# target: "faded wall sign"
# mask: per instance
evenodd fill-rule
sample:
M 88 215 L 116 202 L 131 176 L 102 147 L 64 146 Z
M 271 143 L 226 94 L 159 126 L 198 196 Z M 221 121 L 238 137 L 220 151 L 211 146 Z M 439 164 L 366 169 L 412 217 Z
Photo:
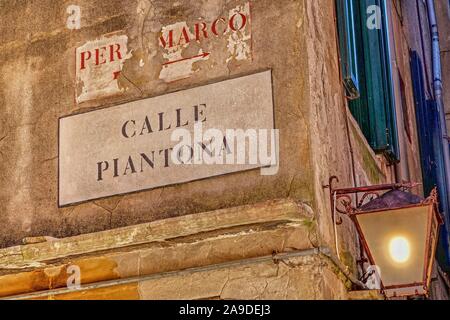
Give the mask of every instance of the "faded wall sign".
M 271 71 L 266 71 L 256 74 L 147 99 L 108 108 L 62 118 L 59 125 L 59 202 L 61 206 L 93 199 L 190 181 L 264 166 L 269 163 L 261 158 L 257 162 L 248 161 L 258 149 L 261 154 L 262 144 L 254 145 L 255 139 L 268 140 L 261 133 L 274 128 Z M 244 140 L 244 144 L 235 143 L 229 133 L 234 133 Z M 215 157 L 227 157 L 227 162 L 213 161 Z M 246 154 L 242 158 L 242 150 Z
M 164 62 L 160 74 L 160 79 L 169 82 L 178 80 L 189 77 L 195 71 L 194 64 L 208 60 L 210 56 L 215 54 L 202 47 L 212 41 L 226 39 L 227 43 L 227 51 L 226 60 L 222 63 L 227 63 L 233 60 L 244 60 L 251 59 L 251 16 L 250 3 L 248 2 L 231 9 L 225 14 L 209 22 L 199 19 L 194 23 L 190 23 L 183 21 L 162 27 L 159 43 L 163 53 Z M 191 48 L 195 48 L 194 52 Z
M 112 36 L 105 36 L 100 39 L 88 42 L 76 49 L 76 99 L 78 103 L 89 100 L 99 98 L 116 94 L 121 92 L 118 82 L 118 78 L 123 67 L 124 61 L 131 57 L 127 47 L 128 37 L 125 35 L 114 35 Z

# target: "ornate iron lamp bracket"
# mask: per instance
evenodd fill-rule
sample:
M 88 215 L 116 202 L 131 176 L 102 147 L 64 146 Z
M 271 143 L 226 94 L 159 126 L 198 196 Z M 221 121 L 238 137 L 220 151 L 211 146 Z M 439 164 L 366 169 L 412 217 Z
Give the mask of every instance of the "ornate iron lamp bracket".
M 403 190 L 405 191 L 421 185 L 420 183 L 400 183 L 358 187 L 346 188 L 335 188 L 333 183 L 339 183 L 339 180 L 337 176 L 331 176 L 329 179 L 329 184 L 322 187 L 330 189 L 330 199 L 332 214 L 332 221 L 338 225 L 342 224 L 342 218 L 336 215 L 336 219 L 335 220 L 334 209 L 339 213 L 352 217 L 351 216 L 359 212 L 361 207 L 366 203 L 381 196 L 383 192 L 391 190 Z M 358 195 L 362 193 L 362 197 L 358 201 Z

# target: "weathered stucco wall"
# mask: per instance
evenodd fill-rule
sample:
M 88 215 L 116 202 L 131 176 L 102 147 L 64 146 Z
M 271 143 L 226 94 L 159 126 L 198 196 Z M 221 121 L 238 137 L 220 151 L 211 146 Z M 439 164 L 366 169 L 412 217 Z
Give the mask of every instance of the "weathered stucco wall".
M 413 95 L 409 67 L 409 49 L 407 35 L 399 21 L 394 6 L 390 6 L 390 21 L 392 30 L 393 55 L 392 59 L 398 132 L 400 141 L 400 161 L 398 165 L 390 165 L 383 155 L 376 155 L 372 150 L 348 108 L 343 85 L 337 80 L 341 78 L 336 35 L 334 4 L 327 1 L 306 1 L 308 27 L 309 87 L 311 99 L 311 109 L 309 121 L 311 129 L 311 140 L 314 174 L 317 215 L 324 242 L 334 248 L 334 232 L 331 221 L 331 209 L 329 203 L 329 190 L 322 187 L 328 184 L 329 176 L 336 175 L 340 180 L 334 187 L 347 187 L 389 183 L 397 181 L 422 181 L 418 147 Z M 360 255 L 357 240 L 357 235 L 352 222 L 344 216 L 344 223 L 337 228 L 340 257 L 348 266 L 356 269 L 355 260 Z M 398 73 L 405 80 L 406 109 L 409 118 L 404 120 Z M 406 136 L 405 129 L 406 124 L 410 129 L 411 135 L 410 139 Z M 423 190 L 419 187 L 412 191 L 420 195 Z
M 50 241 L 5 249 L 2 253 L 0 282 L 8 284 L 0 294 L 6 296 L 64 287 L 67 275 L 59 276 L 71 262 L 84 266 L 88 278 L 87 283 L 167 272 L 295 250 L 308 250 L 323 246 L 334 249 L 334 235 L 328 189 L 322 188 L 334 174 L 340 178 L 339 187 L 358 186 L 395 181 L 395 170 L 383 157 L 373 153 L 348 109 L 340 73 L 334 6 L 334 2 L 327 0 L 228 0 L 178 1 L 148 0 L 76 1 L 81 10 L 81 29 L 67 29 L 67 8 L 73 2 L 42 0 L 39 4 L 29 1 L 12 1 L 0 4 L 0 20 L 15 22 L 0 25 L 1 43 L 0 69 L 0 247 L 19 244 L 24 237 L 48 236 L 62 238 L 105 230 L 111 231 L 57 241 L 53 239 L 27 239 L 28 243 L 44 240 Z M 276 176 L 261 176 L 259 170 L 236 173 L 204 180 L 102 199 L 62 208 L 58 208 L 58 157 L 68 156 L 58 153 L 58 118 L 250 74 L 272 69 L 276 129 L 280 129 L 280 170 Z M 290 266 L 261 263 L 248 268 L 231 267 L 220 270 L 149 280 L 117 288 L 117 297 L 144 298 L 301 298 L 310 299 L 347 298 L 345 282 L 336 270 L 317 257 L 294 258 Z M 238 38 L 228 34 L 216 36 L 198 31 L 201 39 L 169 48 L 160 42 L 161 32 L 168 43 L 167 33 L 170 28 L 182 28 L 186 22 L 195 38 L 195 24 L 206 23 L 210 28 L 218 17 L 229 17 L 237 8 L 246 12 L 249 24 Z M 123 61 L 105 66 L 108 78 L 85 76 L 90 67 L 82 68 L 81 49 L 92 49 L 94 39 L 108 48 L 107 39 L 120 41 Z M 340 260 L 355 275 L 359 251 L 356 232 L 351 222 L 347 218 L 338 229 Z M 306 217 L 291 221 L 290 210 L 263 209 L 258 205 L 250 210 L 237 206 L 290 197 Z M 412 180 L 420 182 L 416 135 L 401 159 Z M 401 37 L 397 53 L 404 60 L 399 60 L 398 67 L 408 81 L 405 37 Z M 197 58 L 182 62 L 183 67 L 179 69 L 165 63 L 169 60 L 193 56 Z M 268 211 L 288 217 L 264 220 Z M 151 223 L 134 229 L 110 230 L 143 223 Z M 101 290 L 83 297 L 100 297 L 106 293 Z M 93 50 L 87 65 L 100 58 Z M 208 211 L 235 207 L 228 212 L 203 213 Z M 200 288 L 206 276 L 211 287 Z M 226 228 L 222 225 L 226 219 L 235 219 Z M 409 86 L 408 108 L 413 108 Z M 133 272 L 142 267 L 148 269 L 146 273 Z M 164 236 L 154 236 L 159 227 Z M 139 259 L 148 256 L 150 260 L 145 263 Z M 37 276 L 43 282 L 34 282 Z
M 400 181 L 414 181 L 421 182 L 422 178 L 420 158 L 420 152 L 418 138 L 413 87 L 410 65 L 410 49 L 417 50 L 421 50 L 419 44 L 415 42 L 410 43 L 408 36 L 409 32 L 403 32 L 411 24 L 417 26 L 419 22 L 416 14 L 411 16 L 416 18 L 412 21 L 408 21 L 409 24 L 402 23 L 404 13 L 398 11 L 406 7 L 410 6 L 414 7 L 414 4 L 403 4 L 401 8 L 396 8 L 392 3 L 391 8 L 392 40 L 393 49 L 395 56 L 393 63 L 393 80 L 396 108 L 397 122 L 400 151 L 400 163 L 397 167 L 397 179 Z M 419 188 L 414 191 L 420 194 L 424 191 Z M 404 91 L 402 96 L 402 89 Z
M 311 110 L 309 120 L 311 127 L 311 139 L 314 173 L 313 184 L 316 195 L 317 218 L 319 222 L 322 240 L 334 248 L 334 231 L 331 220 L 331 209 L 329 201 L 329 190 L 322 187 L 328 184 L 329 177 L 336 175 L 340 180 L 340 186 L 345 187 L 353 185 L 351 168 L 352 162 L 349 141 L 350 137 L 347 130 L 346 115 L 345 94 L 341 85 L 338 60 L 337 35 L 335 20 L 334 4 L 328 1 L 306 1 L 307 12 L 306 13 L 309 32 L 307 41 L 310 72 L 308 76 L 311 99 Z M 340 242 L 343 247 L 342 252 L 348 266 L 354 268 L 354 258 L 356 254 L 355 242 L 356 234 L 348 220 L 345 224 L 339 227 L 339 237 L 344 236 L 345 240 Z
M 333 2 L 327 1 L 285 1 L 281 3 L 266 1 L 251 2 L 251 54 L 240 60 L 230 58 L 227 36 L 202 39 L 198 45 L 212 54 L 205 60 L 193 64 L 193 72 L 188 78 L 167 82 L 161 77 L 165 52 L 158 43 L 161 30 L 166 26 L 182 21 L 191 26 L 200 18 L 209 23 L 219 17 L 229 15 L 229 10 L 247 1 L 169 2 L 130 1 L 104 2 L 93 5 L 88 1 L 78 3 L 81 9 L 81 30 L 69 30 L 66 26 L 68 2 L 49 2 L 37 5 L 25 1 L 6 5 L 2 13 L 8 19 L 16 21 L 17 28 L 2 26 L 3 41 L 2 50 L 11 54 L 2 55 L 2 87 L 0 97 L 5 118 L 1 126 L 2 178 L 1 200 L 2 238 L 2 246 L 20 243 L 21 238 L 41 235 L 62 237 L 151 221 L 164 218 L 257 202 L 266 199 L 293 197 L 315 209 L 323 243 L 333 246 L 334 241 L 327 190 L 322 188 L 331 175 L 338 175 L 342 186 L 354 185 L 351 161 L 355 161 L 359 184 L 384 181 L 386 177 L 380 168 L 382 163 L 371 152 L 350 116 L 346 121 L 345 99 L 339 77 Z M 267 69 L 272 69 L 275 111 L 275 127 L 280 129 L 280 171 L 276 176 L 263 177 L 258 170 L 100 200 L 61 209 L 57 207 L 57 180 L 58 160 L 57 137 L 59 117 L 230 78 Z M 79 99 L 84 83 L 79 82 L 75 71 L 77 67 L 76 48 L 83 47 L 88 42 L 110 34 L 128 37 L 128 54 L 117 82 L 122 92 L 85 101 Z M 352 225 L 348 221 L 341 229 L 343 251 L 349 260 L 356 250 Z M 32 21 L 20 12 L 34 12 Z M 188 47 L 188 54 L 197 53 L 199 49 Z
M 168 82 L 161 74 L 165 51 L 158 43 L 162 27 L 185 21 L 191 26 L 200 19 L 210 24 L 216 17 L 228 16 L 230 11 L 240 5 L 245 5 L 247 1 L 117 1 L 78 1 L 81 11 L 81 30 L 70 30 L 66 27 L 69 1 L 48 1 L 36 3 L 28 1 L 1 2 L 1 20 L 14 22 L 1 24 L 2 41 L 0 105 L 2 114 L 0 130 L 1 170 L 0 179 L 1 245 L 6 246 L 18 243 L 23 237 L 43 235 L 61 237 L 150 221 L 158 219 L 249 203 L 271 198 L 292 197 L 313 205 L 313 197 L 309 134 L 307 127 L 309 110 L 306 33 L 304 1 L 255 1 L 251 3 L 251 53 L 239 58 L 228 50 L 229 38 L 224 36 L 205 39 L 188 47 L 184 53 L 198 53 L 199 47 L 212 53 L 207 59 L 195 62 L 192 67 L 193 73 L 187 78 Z M 273 69 L 273 80 L 276 127 L 281 130 L 280 171 L 276 176 L 262 177 L 258 170 L 175 186 L 110 198 L 61 209 L 57 207 L 58 133 L 58 118 L 84 111 L 183 89 L 268 69 Z M 76 80 L 76 49 L 89 42 L 111 34 L 126 35 L 128 52 L 118 79 L 119 94 L 84 101 L 79 98 L 84 83 Z
M 281 200 L 179 217 L 87 235 L 19 246 L 0 250 L 0 298 L 31 299 L 347 299 L 346 291 L 352 286 L 344 274 L 345 270 L 339 267 L 326 249 L 315 248 L 316 228 L 312 222 L 313 216 L 307 207 L 293 201 Z M 72 284 L 73 266 L 79 267 L 81 289 L 67 288 L 67 283 Z

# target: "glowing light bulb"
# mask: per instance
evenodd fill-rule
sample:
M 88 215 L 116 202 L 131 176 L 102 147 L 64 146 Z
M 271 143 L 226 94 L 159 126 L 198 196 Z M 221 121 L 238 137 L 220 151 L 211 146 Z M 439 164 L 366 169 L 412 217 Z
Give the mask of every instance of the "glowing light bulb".
M 390 241 L 389 246 L 389 252 L 391 257 L 395 262 L 400 263 L 404 263 L 408 261 L 410 257 L 410 246 L 409 242 L 406 238 L 402 237 L 395 237 Z

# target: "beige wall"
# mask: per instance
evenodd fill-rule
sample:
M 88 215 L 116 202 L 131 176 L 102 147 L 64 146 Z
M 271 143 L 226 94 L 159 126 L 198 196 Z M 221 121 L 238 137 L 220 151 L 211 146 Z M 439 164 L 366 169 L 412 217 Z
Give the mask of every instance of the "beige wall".
M 343 273 L 348 271 L 339 266 L 329 257 L 330 253 L 313 247 L 317 230 L 311 222 L 313 217 L 308 208 L 293 201 L 267 201 L 254 206 L 238 207 L 191 215 L 103 232 L 3 249 L 0 249 L 0 298 L 31 299 L 347 299 L 346 291 L 353 286 Z M 82 291 L 67 290 L 67 281 L 72 274 L 74 266 L 78 266 Z
M 407 24 L 402 24 L 402 18 L 396 10 L 394 6 L 391 6 L 391 25 L 393 30 L 391 40 L 394 47 L 395 57 L 393 57 L 392 68 L 394 83 L 395 100 L 396 106 L 398 134 L 399 138 L 401 162 L 398 166 L 398 177 L 399 181 L 421 181 L 422 177 L 420 159 L 420 154 L 417 129 L 414 97 L 410 65 L 410 48 L 415 48 L 415 43 L 410 43 L 408 37 L 409 32 L 406 29 Z M 403 80 L 406 109 L 406 112 L 403 111 L 402 103 L 401 82 Z M 408 6 L 408 4 L 403 4 L 402 8 Z M 410 136 L 408 136 L 407 128 L 409 128 Z
M 401 148 L 400 162 L 396 167 L 388 164 L 384 156 L 374 154 L 348 109 L 343 86 L 336 80 L 340 78 L 338 57 L 336 45 L 336 33 L 333 8 L 327 1 L 306 2 L 309 31 L 308 45 L 310 73 L 309 78 L 311 101 L 310 126 L 315 188 L 318 222 L 324 239 L 329 243 L 333 243 L 334 233 L 330 221 L 331 210 L 328 199 L 328 190 L 322 188 L 330 176 L 337 175 L 340 180 L 339 187 L 361 186 L 394 182 L 396 178 L 400 181 L 422 181 L 412 87 L 409 68 L 409 49 L 406 30 L 402 29 L 394 8 L 390 7 L 391 11 L 390 22 L 393 29 L 392 48 L 393 55 L 392 59 L 397 110 L 397 117 Z M 342 257 L 349 257 L 348 265 L 352 265 L 352 259 L 360 255 L 355 242 L 356 235 L 352 222 L 344 218 L 344 224 L 338 228 Z M 407 105 L 409 116 L 409 123 L 412 133 L 410 142 L 406 137 L 403 120 L 397 71 L 402 75 L 406 84 Z M 420 187 L 412 191 L 419 194 L 423 193 Z
M 246 0 L 182 1 L 130 1 L 79 1 L 82 11 L 82 29 L 69 31 L 66 27 L 68 1 L 43 0 L 38 4 L 26 1 L 5 5 L 0 15 L 2 21 L 14 21 L 14 25 L 1 23 L 0 90 L 0 245 L 5 247 L 17 244 L 25 237 L 38 236 L 66 237 L 170 218 L 181 218 L 187 215 L 279 198 L 292 198 L 313 216 L 307 222 L 317 228 L 313 245 L 335 248 L 328 189 L 323 188 L 330 176 L 336 175 L 340 178 L 339 188 L 395 181 L 394 167 L 388 167 L 385 159 L 373 153 L 348 110 L 340 76 L 333 1 L 325 0 L 260 0 L 251 2 L 251 59 L 227 61 L 227 38 L 199 43 L 214 54 L 198 65 L 190 77 L 172 83 L 160 78 L 163 55 L 157 44 L 160 31 L 165 26 L 181 21 L 193 23 L 199 18 L 210 21 L 229 12 L 230 8 L 245 4 Z M 195 182 L 98 200 L 61 209 L 57 207 L 58 161 L 58 156 L 57 139 L 59 117 L 180 90 L 268 69 L 272 69 L 275 111 L 275 127 L 280 129 L 280 172 L 274 176 L 261 176 L 259 170 L 232 174 Z M 124 90 L 121 94 L 76 103 L 75 49 L 89 41 L 114 32 L 127 35 L 131 57 L 125 61 L 118 85 Z M 335 277 L 323 269 L 307 266 L 291 274 L 299 282 L 316 283 L 320 289 L 300 295 L 285 295 L 294 298 L 342 298 L 344 290 Z M 349 219 L 344 219 L 344 224 L 338 227 L 341 260 L 355 274 L 359 251 L 354 228 Z M 407 164 L 411 179 L 420 182 L 416 135 L 401 160 Z M 400 37 L 397 49 L 398 67 L 408 80 L 405 37 Z M 228 297 L 252 298 L 263 293 L 259 290 L 245 295 Z M 262 235 L 261 243 L 269 241 L 268 251 L 279 248 Z M 328 279 L 325 285 L 317 279 L 322 272 Z M 259 269 L 255 269 L 254 280 L 260 285 Z M 286 279 L 273 278 L 283 286 Z M 241 259 L 250 255 L 239 250 Z M 218 275 L 215 284 L 222 281 L 223 274 Z M 407 106 L 413 107 L 411 95 Z M 246 216 L 242 214 L 242 223 L 246 224 Z
M 307 88 L 308 74 L 304 17 L 305 1 L 257 1 L 252 4 L 252 59 L 226 62 L 226 37 L 203 44 L 213 53 L 190 78 L 169 83 L 159 79 L 162 57 L 158 42 L 159 32 L 163 26 L 180 21 L 194 23 L 201 17 L 208 21 L 227 14 L 230 9 L 247 1 L 209 1 L 182 1 L 174 8 L 169 1 L 140 1 L 141 5 L 150 6 L 144 15 L 137 14 L 138 1 L 82 1 L 78 3 L 82 9 L 82 29 L 69 31 L 66 26 L 68 1 L 26 2 L 8 4 L 1 13 L 3 21 L 14 21 L 14 27 L 3 23 L 0 32 L 3 36 L 1 65 L 2 70 L 0 96 L 2 112 L 1 138 L 1 178 L 0 204 L 2 232 L 0 241 L 3 246 L 18 243 L 22 237 L 33 235 L 48 235 L 59 237 L 95 231 L 187 214 L 288 196 L 313 204 L 311 158 L 308 128 L 309 100 Z M 119 103 L 178 90 L 259 71 L 268 68 L 273 69 L 273 79 L 276 127 L 281 130 L 281 161 L 279 175 L 262 178 L 258 170 L 123 196 L 119 196 L 62 209 L 57 208 L 57 172 L 58 160 L 57 137 L 59 117 Z M 122 94 L 77 104 L 74 100 L 75 90 L 75 48 L 113 31 L 128 35 L 128 47 L 133 56 L 125 62 L 119 85 L 127 90 Z

